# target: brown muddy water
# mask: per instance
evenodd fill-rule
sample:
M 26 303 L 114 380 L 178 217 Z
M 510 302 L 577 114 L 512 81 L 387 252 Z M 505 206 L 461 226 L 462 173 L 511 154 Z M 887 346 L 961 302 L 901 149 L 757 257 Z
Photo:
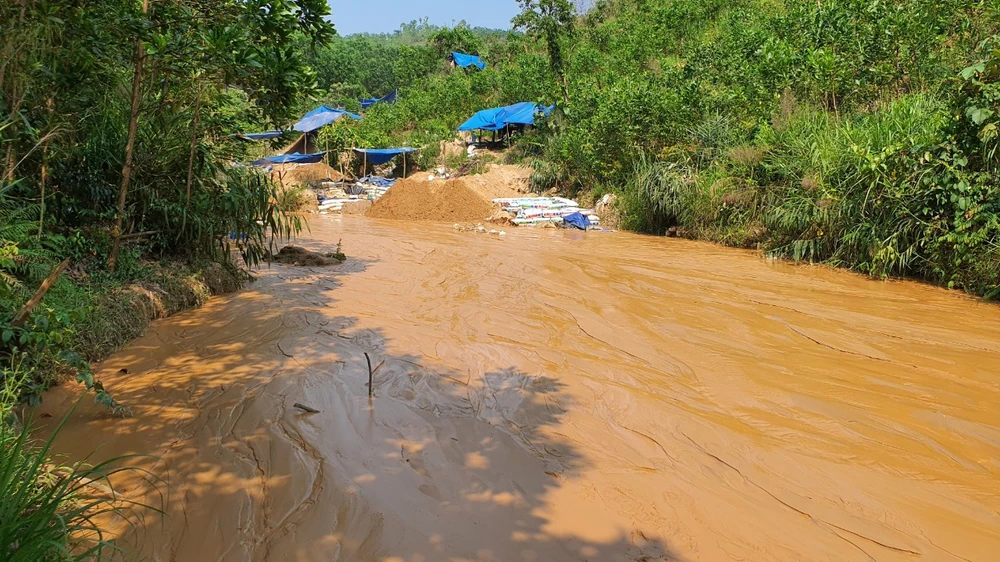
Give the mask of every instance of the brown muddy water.
M 136 462 L 161 475 L 166 517 L 148 515 L 128 537 L 129 548 L 153 561 L 779 561 L 990 561 L 1000 556 L 1000 308 L 927 286 L 905 282 L 880 283 L 843 272 L 763 260 L 759 255 L 700 243 L 620 234 L 514 229 L 504 238 L 455 231 L 450 226 L 383 222 L 356 217 L 315 217 L 301 245 L 328 252 L 342 237 L 349 262 L 331 269 L 272 266 L 249 289 L 162 322 L 99 368 L 107 386 L 136 412 L 132 419 L 112 420 L 88 401 L 72 415 L 58 448 L 74 457 L 141 453 L 157 459 Z M 48 394 L 44 409 L 57 415 L 75 400 L 69 387 Z M 124 477 L 113 484 L 131 498 L 142 499 L 148 487 Z M 373 401 L 368 401 L 366 351 L 377 366 Z M 294 402 L 322 410 L 304 415 Z

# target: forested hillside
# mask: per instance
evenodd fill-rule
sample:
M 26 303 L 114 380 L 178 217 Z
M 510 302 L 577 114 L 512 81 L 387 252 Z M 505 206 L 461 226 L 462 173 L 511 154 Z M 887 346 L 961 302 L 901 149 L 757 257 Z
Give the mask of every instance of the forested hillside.
M 674 1 L 619 0 L 599 2 L 581 15 L 565 0 L 531 0 L 514 23 L 519 33 L 479 37 L 463 29 L 413 45 L 391 37 L 346 38 L 311 60 L 344 60 L 344 52 L 371 53 L 361 73 L 318 70 L 331 101 L 348 105 L 362 93 L 380 95 L 399 87 L 399 103 L 373 107 L 364 123 L 329 130 L 328 145 L 382 146 L 389 144 L 433 145 L 435 141 L 453 138 L 454 128 L 476 109 L 524 101 L 559 104 L 556 116 L 513 149 L 511 157 L 523 157 L 536 168 L 535 188 L 618 193 L 625 226 L 645 233 L 672 232 L 765 251 L 798 260 L 825 261 L 877 276 L 916 276 L 990 297 L 998 295 L 1000 273 L 997 127 L 1000 122 L 1000 4 L 986 0 Z M 453 46 L 484 56 L 490 67 L 484 72 L 443 70 L 441 60 Z

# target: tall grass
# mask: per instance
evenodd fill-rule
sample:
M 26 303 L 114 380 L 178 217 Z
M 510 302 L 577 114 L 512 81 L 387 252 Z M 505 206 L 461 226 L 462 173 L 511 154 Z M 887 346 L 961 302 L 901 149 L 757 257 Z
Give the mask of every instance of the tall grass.
M 153 508 L 118 497 L 113 490 L 111 478 L 120 473 L 128 471 L 147 473 L 138 469 L 123 466 L 130 457 L 120 457 L 91 466 L 84 461 L 62 466 L 53 463 L 52 449 L 55 438 L 66 422 L 69 414 L 61 420 L 49 439 L 40 444 L 31 438 L 33 426 L 30 420 L 20 423 L 15 416 L 17 391 L 25 375 L 16 364 L 3 370 L 3 387 L 0 391 L 0 517 L 0 559 L 10 562 L 92 562 L 117 558 L 123 555 L 121 548 L 101 529 L 101 521 L 113 517 L 132 522 L 136 508 L 144 510 Z

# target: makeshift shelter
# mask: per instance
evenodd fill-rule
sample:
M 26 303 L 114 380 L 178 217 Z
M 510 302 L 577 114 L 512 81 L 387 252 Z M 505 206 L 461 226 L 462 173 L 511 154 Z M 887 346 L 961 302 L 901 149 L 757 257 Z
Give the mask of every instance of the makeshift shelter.
M 449 61 L 462 68 L 475 67 L 481 70 L 485 70 L 486 64 L 479 56 L 460 53 L 456 52 L 452 52 L 449 56 Z
M 373 105 L 377 103 L 386 103 L 390 104 L 395 103 L 397 96 L 398 91 L 394 91 L 386 95 L 381 98 L 359 99 L 362 109 L 367 109 Z
M 312 133 L 326 126 L 336 122 L 346 116 L 350 117 L 356 120 L 362 120 L 361 116 L 344 110 L 334 109 L 325 106 L 321 106 L 308 113 L 293 127 L 295 131 L 303 133 Z
M 362 158 L 363 166 L 362 170 L 367 171 L 368 165 L 382 165 L 387 163 L 398 155 L 416 152 L 417 148 L 406 147 L 401 148 L 375 149 L 364 149 L 354 148 L 353 151 Z M 403 177 L 406 177 L 406 161 L 404 157 L 403 164 Z
M 367 164 L 376 165 L 386 164 L 398 155 L 412 153 L 417 151 L 417 148 L 404 148 L 372 149 L 365 149 L 353 148 L 354 152 L 364 159 Z
M 476 130 L 497 131 L 502 130 L 510 126 L 534 126 L 536 115 L 540 113 L 547 116 L 551 113 L 555 106 L 547 107 L 531 102 L 522 102 L 508 106 L 483 110 L 478 112 L 458 128 L 459 131 L 472 131 Z
M 296 153 L 271 156 L 254 162 L 255 166 L 265 166 L 273 164 L 287 164 L 291 163 L 300 164 L 308 164 L 321 162 L 328 152 L 320 152 L 312 154 L 302 154 Z

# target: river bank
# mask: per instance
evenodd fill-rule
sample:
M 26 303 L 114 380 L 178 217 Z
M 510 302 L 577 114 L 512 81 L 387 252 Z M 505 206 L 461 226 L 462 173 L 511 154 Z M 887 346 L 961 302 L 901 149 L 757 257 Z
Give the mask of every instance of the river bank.
M 251 279 L 247 272 L 231 264 L 208 261 L 185 263 L 177 261 L 155 262 L 134 260 L 124 274 L 112 275 L 102 272 L 89 273 L 83 264 L 71 264 L 44 295 L 30 322 L 24 326 L 4 324 L 4 344 L 17 344 L 28 351 L 27 360 L 14 361 L 26 378 L 20 394 L 23 401 L 35 403 L 46 389 L 89 371 L 89 363 L 103 360 L 145 332 L 152 322 L 204 304 L 210 297 L 234 292 L 244 287 Z
M 1000 310 L 959 294 L 910 282 L 875 282 L 847 272 L 763 260 L 755 253 L 695 242 L 625 234 L 516 229 L 503 239 L 456 231 L 448 225 L 414 224 L 349 217 L 317 217 L 301 245 L 324 252 L 342 238 L 352 255 L 345 264 L 326 269 L 270 266 L 250 288 L 154 324 L 147 333 L 99 366 L 99 374 L 136 416 L 116 421 L 89 403 L 74 413 L 56 447 L 69 455 L 141 453 L 157 457 L 153 470 L 164 478 L 167 518 L 149 516 L 128 542 L 152 560 L 710 560 L 731 559 L 818 560 L 982 560 L 1000 547 L 1000 509 L 995 496 L 1000 420 L 988 405 L 1000 400 L 990 367 L 1000 361 Z M 47 394 L 42 410 L 57 417 L 77 396 L 69 386 Z M 145 499 L 144 483 L 125 480 L 115 489 Z M 374 398 L 368 401 L 366 352 L 376 365 Z M 298 412 L 295 402 L 320 410 L 316 415 Z

